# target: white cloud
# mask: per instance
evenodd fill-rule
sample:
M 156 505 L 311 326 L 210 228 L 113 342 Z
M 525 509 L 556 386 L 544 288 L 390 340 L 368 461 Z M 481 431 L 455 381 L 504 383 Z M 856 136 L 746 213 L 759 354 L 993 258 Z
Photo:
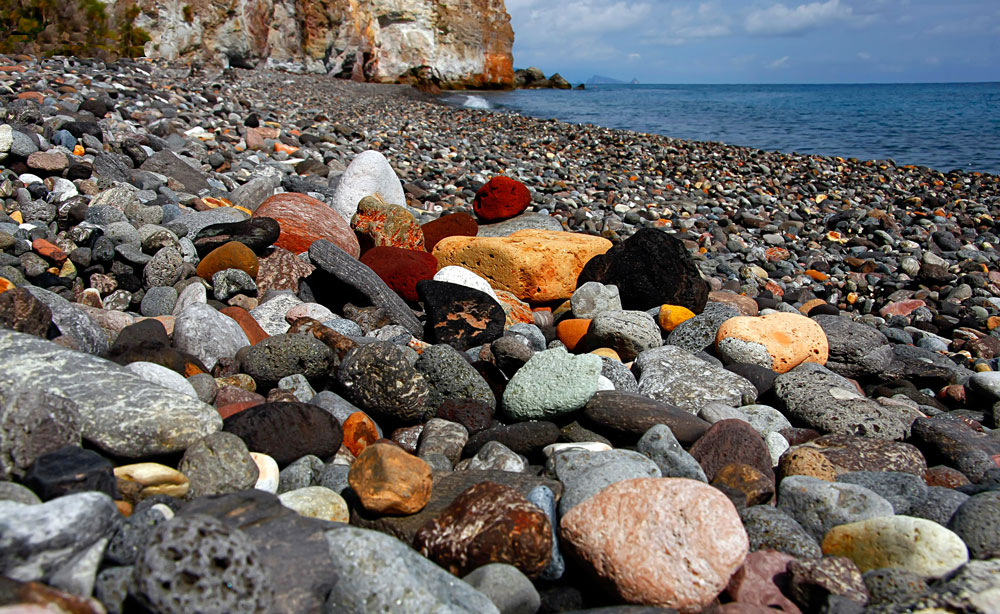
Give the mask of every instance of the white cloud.
M 765 9 L 752 10 L 747 14 L 744 25 L 746 32 L 755 35 L 794 35 L 835 22 L 849 21 L 853 15 L 853 8 L 840 4 L 840 0 L 828 0 L 824 2 L 814 2 L 791 7 L 781 3 L 776 3 Z
M 857 53 L 858 60 L 859 59 L 863 61 L 868 61 L 872 59 L 872 54 L 866 51 L 862 51 Z
M 780 58 L 774 60 L 767 65 L 768 68 L 773 69 L 778 69 L 784 67 L 787 63 L 790 57 L 786 55 Z
M 638 53 L 629 53 L 627 57 L 628 61 L 636 61 L 641 59 L 641 55 Z

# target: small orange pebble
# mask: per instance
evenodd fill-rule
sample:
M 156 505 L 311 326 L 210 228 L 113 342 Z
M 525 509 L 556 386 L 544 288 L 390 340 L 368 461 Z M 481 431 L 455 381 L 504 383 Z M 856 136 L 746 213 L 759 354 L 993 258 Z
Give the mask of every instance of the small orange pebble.
M 32 241 L 32 249 L 41 256 L 55 263 L 60 265 L 67 260 L 68 256 L 61 248 L 47 240 L 39 238 Z
M 851 292 L 847 294 L 846 299 L 847 303 L 852 305 L 856 303 L 859 297 L 857 293 L 855 292 Z
M 299 148 L 285 144 L 280 142 L 275 142 L 274 147 L 275 152 L 282 152 L 290 154 L 295 153 Z
M 86 152 L 85 148 L 82 145 L 78 144 L 74 146 L 73 150 L 73 154 L 77 156 L 83 156 Z
M 23 214 L 19 211 L 15 211 L 9 214 L 9 216 L 12 219 L 18 224 L 23 224 Z
M 576 318 L 563 320 L 557 324 L 557 337 L 566 347 L 570 351 L 574 351 L 581 340 L 587 333 L 590 327 L 591 319 Z
M 986 322 L 988 330 L 992 330 L 1000 326 L 1000 317 L 996 316 L 989 316 Z
M 0 276 L 0 293 L 2 293 L 12 289 L 16 286 L 9 280 Z
M 660 309 L 658 316 L 658 321 L 661 328 L 669 333 L 680 324 L 696 315 L 686 307 L 675 305 L 663 304 Z
M 257 405 L 260 405 L 263 401 L 256 400 L 252 401 L 246 401 L 227 404 L 217 408 L 217 411 L 222 418 L 225 419 Z
M 369 445 L 375 442 L 379 439 L 377 427 L 375 424 L 364 412 L 359 411 L 351 414 L 343 423 L 343 444 L 357 457 Z
M 605 348 L 599 348 L 594 350 L 590 353 L 598 356 L 605 357 L 616 360 L 621 362 L 621 358 L 619 354 L 613 349 L 604 347 Z
M 126 518 L 131 516 L 133 512 L 133 505 L 127 501 L 121 500 L 115 500 L 114 503 L 120 514 Z
M 818 282 L 823 282 L 829 279 L 828 275 L 820 271 L 813 269 L 809 269 L 805 271 L 805 274 L 814 280 Z
M 233 204 L 227 199 L 219 197 L 214 197 L 206 196 L 201 199 L 204 204 L 211 208 L 226 207 L 233 207 Z

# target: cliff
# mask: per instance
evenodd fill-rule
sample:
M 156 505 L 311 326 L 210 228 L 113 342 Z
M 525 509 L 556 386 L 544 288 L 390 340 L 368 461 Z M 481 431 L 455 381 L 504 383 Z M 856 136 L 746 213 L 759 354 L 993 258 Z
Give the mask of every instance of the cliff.
M 429 80 L 444 88 L 507 88 L 515 86 L 512 62 L 513 33 L 503 0 L 133 0 L 139 12 L 133 23 L 151 36 L 145 47 L 146 56 L 173 59 L 195 59 L 223 66 L 253 67 L 261 64 L 298 72 L 323 73 L 375 82 L 389 82 Z

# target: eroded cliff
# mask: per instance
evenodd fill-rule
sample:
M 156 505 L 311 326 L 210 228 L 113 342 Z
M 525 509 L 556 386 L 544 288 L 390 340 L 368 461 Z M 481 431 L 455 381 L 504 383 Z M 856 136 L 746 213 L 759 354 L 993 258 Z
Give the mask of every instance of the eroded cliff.
M 446 88 L 469 87 L 514 87 L 512 56 L 513 33 L 503 0 L 135 0 L 139 13 L 134 23 L 152 36 L 145 48 L 147 56 L 175 59 L 198 59 L 216 64 L 245 67 L 264 65 L 305 72 L 324 73 L 366 81 L 387 82 L 407 81 L 421 74 Z

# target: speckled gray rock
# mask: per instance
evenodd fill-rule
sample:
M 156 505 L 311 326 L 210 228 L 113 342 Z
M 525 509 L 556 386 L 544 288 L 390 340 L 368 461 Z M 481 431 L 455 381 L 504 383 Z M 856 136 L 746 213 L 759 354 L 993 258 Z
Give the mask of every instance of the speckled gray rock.
M 614 285 L 607 285 L 593 281 L 588 281 L 578 287 L 571 296 L 570 301 L 573 314 L 576 318 L 592 318 L 606 311 L 621 311 L 622 307 L 618 287 Z
M 724 303 L 708 302 L 701 313 L 678 324 L 671 332 L 667 338 L 667 344 L 681 347 L 693 353 L 699 352 L 713 344 L 719 327 L 727 320 L 742 314 L 734 307 Z
M 324 390 L 316 394 L 312 399 L 307 402 L 320 407 L 327 411 L 337 419 L 342 424 L 353 413 L 361 410 L 351 402 L 333 392 L 328 390 Z
M 612 358 L 601 356 L 602 366 L 601 375 L 611 381 L 617 391 L 638 393 L 638 384 L 635 377 L 632 373 L 621 361 Z
M 219 387 L 214 377 L 207 373 L 198 373 L 187 378 L 188 383 L 192 386 L 200 400 L 206 403 L 213 403 Z
M 179 315 L 188 305 L 195 304 L 207 304 L 207 287 L 205 282 L 201 278 L 197 278 L 190 282 L 180 291 L 172 311 L 172 315 Z
M 309 249 L 310 260 L 325 272 L 335 277 L 341 282 L 364 294 L 374 305 L 383 309 L 393 323 L 402 325 L 417 339 L 423 339 L 423 326 L 400 296 L 386 285 L 376 273 L 328 240 L 323 239 L 313 242 Z
M 515 374 L 506 387 L 503 397 L 503 406 L 508 415 L 518 421 L 543 419 L 581 409 L 597 390 L 598 379 L 602 366 L 601 358 L 590 354 L 574 356 L 561 347 L 537 353 Z
M 71 350 L 26 334 L 0 329 L 0 364 L 6 365 L 0 372 L 0 388 L 11 388 L 21 382 L 27 381 L 56 395 L 75 400 L 80 418 L 82 438 L 113 454 L 129 458 L 135 458 L 180 451 L 207 435 L 221 429 L 222 421 L 216 409 L 188 395 L 174 392 L 145 381 L 109 361 Z
M 662 346 L 662 341 L 658 324 L 648 313 L 641 311 L 614 310 L 602 312 L 594 316 L 587 337 L 594 347 L 609 347 L 615 350 L 624 362 L 632 361 L 641 352 Z
M 870 595 L 869 605 L 888 604 L 912 600 L 927 591 L 928 584 L 925 578 L 915 573 L 902 569 L 885 568 L 867 571 L 862 576 Z
M 688 478 L 708 483 L 707 478 L 700 464 L 679 443 L 668 425 L 658 424 L 649 429 L 640 439 L 636 447 L 636 451 L 652 460 L 658 467 L 663 477 Z
M 781 509 L 766 505 L 756 505 L 740 511 L 742 520 L 749 539 L 751 551 L 764 550 L 776 550 L 801 559 L 817 559 L 823 556 L 819 543 L 791 516 Z
M 158 286 L 147 289 L 140 304 L 140 312 L 143 316 L 150 317 L 165 315 L 172 315 L 174 307 L 178 299 L 178 292 L 175 288 Z
M 97 576 L 94 588 L 94 596 L 107 610 L 108 614 L 124 614 L 124 602 L 133 584 L 133 566 L 127 566 L 105 567 Z
M 700 359 L 682 348 L 674 345 L 667 345 L 640 353 L 633 367 L 638 373 L 639 392 L 659 401 L 680 407 L 696 415 L 707 403 L 717 402 L 736 407 L 754 402 L 758 394 L 753 385 L 743 377 Z
M 968 547 L 971 558 L 978 559 L 1000 558 L 1000 491 L 987 491 L 973 496 L 959 507 L 951 518 L 948 527 L 962 538 Z
M 927 485 L 922 477 L 911 473 L 892 471 L 858 471 L 842 473 L 837 476 L 837 481 L 859 485 L 869 489 L 890 502 L 896 515 L 910 515 L 910 510 L 925 499 L 927 492 Z
M 778 376 L 775 380 L 774 393 L 785 404 L 787 415 L 809 427 L 825 433 L 857 435 L 880 439 L 902 440 L 909 434 L 909 426 L 905 420 L 905 415 L 894 409 L 880 404 L 859 394 L 856 388 L 841 377 L 829 370 L 814 363 L 806 363 Z
M 32 295 L 47 306 L 51 310 L 53 324 L 58 328 L 61 334 L 73 340 L 75 347 L 80 350 L 89 354 L 106 355 L 110 347 L 110 343 L 107 333 L 85 312 L 74 304 L 54 293 L 44 289 L 33 286 L 24 286 Z
M 206 495 L 226 494 L 252 488 L 258 479 L 259 470 L 243 440 L 231 433 L 220 431 L 207 436 L 186 449 L 177 469 L 188 478 L 190 483 L 189 497 L 193 498 Z
M 241 353 L 240 362 L 243 371 L 251 376 L 263 387 L 271 387 L 284 377 L 296 374 L 302 374 L 308 379 L 313 380 L 327 376 L 329 371 L 333 352 L 328 346 L 309 333 L 295 333 L 274 335 L 263 340 Z
M 545 337 L 540 328 L 534 324 L 522 323 L 516 323 L 507 328 L 505 334 L 515 333 L 527 339 L 532 350 L 537 351 L 543 351 L 546 347 Z
M 0 501 L 0 574 L 21 581 L 39 581 L 76 594 L 90 594 L 99 564 L 109 541 L 122 519 L 112 499 L 103 493 L 85 492 L 60 497 L 39 505 L 28 505 L 7 501 Z
M 146 264 L 143 270 L 143 282 L 147 287 L 162 286 L 171 286 L 180 280 L 184 263 L 183 256 L 177 248 L 168 246 L 158 250 Z
M 424 424 L 418 443 L 417 456 L 426 459 L 431 455 L 440 454 L 447 458 L 452 466 L 458 462 L 469 435 L 465 427 L 458 423 L 438 418 L 432 418 Z
M 206 304 L 194 303 L 187 306 L 177 315 L 174 326 L 173 340 L 175 348 L 195 355 L 210 369 L 215 366 L 219 359 L 233 357 L 240 348 L 251 345 L 249 340 L 237 322 Z
M 565 572 L 566 563 L 559 548 L 559 539 L 557 527 L 557 514 L 555 496 L 552 490 L 544 485 L 538 485 L 531 489 L 526 496 L 528 501 L 540 508 L 546 515 L 549 520 L 552 533 L 552 553 L 549 563 L 539 576 L 542 580 L 558 580 Z
M 883 374 L 886 379 L 932 378 L 942 383 L 955 384 L 964 384 L 970 379 L 974 372 L 957 364 L 939 352 L 911 345 L 897 344 L 892 346 L 893 352 L 893 361 Z
M 188 211 L 183 215 L 176 219 L 176 223 L 179 223 L 187 228 L 187 236 L 192 237 L 197 235 L 199 231 L 207 226 L 215 224 L 239 222 L 246 220 L 249 216 L 245 213 L 232 207 L 220 207 L 199 212 L 192 212 Z
M 371 612 L 437 612 L 453 614 L 498 614 L 498 610 L 489 598 L 433 563 L 399 540 L 383 533 L 352 527 L 344 527 L 327 531 L 326 536 L 338 580 L 331 591 L 324 608 L 324 614 L 367 614 Z
M 492 224 L 481 224 L 478 228 L 478 237 L 503 237 L 508 236 L 520 230 L 531 229 L 558 231 L 564 230 L 559 221 L 555 218 L 546 214 L 536 213 L 525 213 L 513 218 Z
M 556 452 L 546 465 L 563 485 L 564 489 L 559 505 L 560 518 L 572 508 L 588 499 L 610 485 L 625 480 L 636 478 L 663 477 L 656 463 L 640 453 L 628 450 L 618 449 L 599 452 L 571 448 Z
M 134 564 L 155 527 L 173 517 L 173 511 L 168 507 L 162 504 L 154 504 L 149 501 L 144 501 L 134 509 L 132 514 L 121 522 L 112 537 L 104 555 L 105 561 L 118 565 L 130 565 Z
M 833 483 L 807 476 L 796 475 L 784 478 L 780 483 L 778 489 L 778 508 L 789 514 L 811 535 L 818 541 L 822 540 L 828 530 L 838 525 L 883 516 L 893 516 L 893 509 L 891 503 L 871 490 L 858 485 L 843 483 Z
M 742 408 L 733 407 L 720 403 L 714 402 L 707 404 L 699 410 L 698 417 L 705 421 L 713 424 L 722 420 L 731 419 L 737 419 L 746 422 L 750 422 Z
M 273 610 L 274 588 L 255 546 L 243 532 L 209 516 L 195 514 L 176 517 L 156 527 L 148 543 L 138 559 L 134 568 L 135 596 L 150 609 L 161 614 L 187 614 L 191 612 L 241 612 L 265 614 Z
M 423 375 L 430 388 L 427 404 L 435 410 L 446 400 L 469 398 L 484 402 L 492 408 L 496 409 L 496 400 L 491 388 L 475 368 L 452 346 L 445 344 L 437 344 L 426 348 L 414 365 L 415 369 Z
M 239 269 L 231 268 L 216 272 L 212 277 L 213 295 L 216 300 L 221 301 L 226 301 L 237 294 L 246 294 L 252 296 L 257 293 L 257 287 L 253 278 L 248 273 Z
M 337 492 L 338 494 L 343 493 L 345 489 L 349 488 L 349 482 L 348 477 L 350 466 L 345 464 L 335 463 L 328 463 L 323 466 L 317 477 L 316 484 Z
M 970 495 L 950 488 L 938 486 L 929 486 L 923 501 L 913 505 L 910 511 L 911 516 L 932 520 L 943 526 L 948 526 L 950 520 L 958 508 L 969 499 Z
M 190 383 L 180 374 L 159 364 L 142 361 L 135 361 L 123 367 L 128 371 L 151 383 L 167 388 L 176 392 L 198 398 L 197 393 Z
M 491 599 L 501 614 L 535 614 L 540 607 L 541 599 L 531 580 L 515 566 L 503 563 L 492 563 L 479 567 L 462 578 L 465 582 Z
M 27 487 L 15 482 L 5 481 L 0 481 L 0 502 L 8 502 L 19 503 L 27 505 L 36 505 L 42 503 L 41 499 L 32 491 Z
M 518 454 L 498 441 L 489 441 L 480 448 L 473 457 L 462 463 L 461 470 L 494 470 L 518 473 L 525 473 L 529 465 L 527 459 L 523 456 Z
M 884 335 L 873 327 L 854 321 L 847 317 L 834 315 L 819 315 L 811 318 L 819 324 L 826 334 L 829 348 L 829 356 L 825 364 L 827 368 L 843 376 L 853 378 L 881 374 L 892 362 L 892 347 Z
M 290 464 L 280 471 L 277 495 L 310 486 L 317 485 L 318 478 L 324 467 L 322 459 L 313 455 L 306 455 Z
M 359 346 L 344 358 L 336 377 L 351 401 L 368 412 L 377 420 L 386 419 L 392 421 L 408 423 L 426 420 L 434 410 L 427 402 L 430 392 L 426 379 L 407 360 L 404 350 L 388 342 L 376 342 Z
M 255 319 L 264 331 L 271 335 L 286 334 L 291 325 L 285 320 L 285 315 L 291 308 L 304 303 L 296 295 L 290 292 L 281 292 L 269 298 L 250 311 L 251 316 Z
M 755 404 L 742 407 L 740 409 L 745 415 L 747 420 L 751 425 L 761 436 L 766 438 L 768 434 L 773 433 L 792 426 L 788 419 L 779 410 L 767 405 Z
M 21 382 L 17 385 L 0 389 L 0 479 L 23 478 L 25 473 L 38 457 L 67 445 L 81 445 L 81 421 L 76 403 L 70 399 L 33 387 L 27 382 Z

